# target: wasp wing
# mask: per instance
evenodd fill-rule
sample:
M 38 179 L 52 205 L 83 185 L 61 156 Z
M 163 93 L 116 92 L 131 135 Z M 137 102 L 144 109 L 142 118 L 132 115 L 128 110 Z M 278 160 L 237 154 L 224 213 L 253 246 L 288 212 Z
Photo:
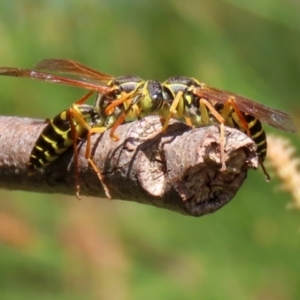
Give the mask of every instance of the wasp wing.
M 88 79 L 92 79 L 97 80 L 103 83 L 106 83 L 114 78 L 113 76 L 106 74 L 88 67 L 78 62 L 72 60 L 60 59 L 52 58 L 54 59 L 46 59 L 42 60 L 35 65 L 36 69 L 62 73 L 67 74 L 78 76 L 84 79 L 84 80 Z
M 203 87 L 195 89 L 195 93 L 200 97 L 223 103 L 230 99 L 234 100 L 238 108 L 242 111 L 249 114 L 258 119 L 262 122 L 281 130 L 294 133 L 297 129 L 292 119 L 290 114 L 281 111 L 264 105 L 236 94 L 226 91 L 217 89 L 212 87 L 205 86 Z
M 35 70 L 18 68 L 6 67 L 0 67 L 0 76 L 23 77 L 34 79 L 51 83 L 66 85 L 78 87 L 82 88 L 96 91 L 100 93 L 105 93 L 109 91 L 109 88 L 101 85 L 87 82 L 70 78 L 59 76 L 44 72 L 40 72 Z

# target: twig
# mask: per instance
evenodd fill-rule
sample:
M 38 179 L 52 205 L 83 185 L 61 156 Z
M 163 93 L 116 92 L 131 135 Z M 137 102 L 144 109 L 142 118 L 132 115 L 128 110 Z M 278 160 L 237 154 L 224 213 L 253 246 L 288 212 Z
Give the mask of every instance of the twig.
M 253 141 L 239 131 L 231 128 L 226 128 L 225 133 L 226 142 L 225 147 L 226 171 L 221 172 L 219 145 L 220 134 L 218 126 L 214 126 L 192 129 L 184 124 L 175 121 L 169 126 L 166 134 L 162 134 L 160 119 L 154 115 L 138 121 L 119 126 L 116 133 L 121 137 L 117 143 L 109 137 L 109 132 L 92 136 L 93 154 L 93 160 L 103 173 L 104 179 L 109 188 L 113 199 L 117 199 L 138 202 L 172 210 L 186 215 L 199 216 L 216 211 L 231 200 L 235 195 L 246 177 L 248 168 L 257 168 L 258 162 Z M 9 117 L 0 117 L 0 188 L 14 190 L 23 190 L 35 192 L 56 193 L 74 195 L 75 191 L 73 162 L 71 149 L 50 165 L 42 172 L 29 176 L 27 166 L 31 150 L 38 136 L 45 125 L 44 121 L 25 118 Z M 79 146 L 79 156 L 81 195 L 101 197 L 103 193 L 102 187 L 97 177 L 84 158 L 85 150 L 85 140 Z

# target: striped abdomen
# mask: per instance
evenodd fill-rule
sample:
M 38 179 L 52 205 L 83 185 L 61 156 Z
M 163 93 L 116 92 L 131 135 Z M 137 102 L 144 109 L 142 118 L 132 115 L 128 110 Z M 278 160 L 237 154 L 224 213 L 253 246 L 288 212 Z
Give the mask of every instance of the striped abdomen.
M 29 161 L 28 169 L 33 170 L 43 168 L 55 160 L 70 147 L 75 143 L 71 129 L 70 119 L 72 119 L 78 138 L 83 138 L 87 132 L 87 128 L 78 123 L 75 115 L 72 115 L 72 110 L 79 114 L 85 122 L 89 119 L 93 119 L 95 114 L 94 109 L 92 106 L 81 104 L 83 105 L 73 105 L 72 109 L 63 111 L 52 119 L 46 126 L 38 138 L 32 150 Z M 68 116 L 69 112 L 71 116 L 69 120 Z
M 267 144 L 266 135 L 261 122 L 256 118 L 251 115 L 244 113 L 243 112 L 243 116 L 248 125 L 248 128 L 250 133 L 250 137 L 255 143 L 257 147 L 256 151 L 259 158 L 262 163 L 265 160 L 267 152 Z M 234 127 L 246 133 L 245 129 L 233 119 Z

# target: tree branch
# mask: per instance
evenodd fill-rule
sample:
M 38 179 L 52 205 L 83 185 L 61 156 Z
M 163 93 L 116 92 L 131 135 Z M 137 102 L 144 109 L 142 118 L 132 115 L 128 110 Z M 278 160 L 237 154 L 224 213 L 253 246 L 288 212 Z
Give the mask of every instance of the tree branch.
M 216 211 L 231 200 L 235 195 L 246 177 L 248 168 L 257 168 L 258 160 L 253 141 L 241 132 L 231 128 L 225 128 L 225 156 L 227 169 L 221 173 L 219 146 L 220 134 L 218 126 L 214 126 L 192 129 L 184 124 L 176 121 L 169 126 L 166 134 L 162 134 L 160 119 L 156 116 L 151 116 L 138 121 L 122 125 L 116 130 L 121 139 L 116 143 L 109 136 L 109 131 L 101 135 L 92 135 L 92 148 L 93 160 L 103 173 L 104 179 L 114 199 L 133 201 L 168 209 L 184 214 L 194 216 L 199 216 Z M 45 125 L 44 121 L 25 118 L 9 117 L 0 117 L 0 188 L 14 190 L 22 190 L 48 193 L 75 194 L 74 171 L 72 156 L 72 150 L 68 151 L 44 170 L 29 176 L 27 166 L 31 150 L 38 136 Z M 85 158 L 85 140 L 79 146 L 79 158 L 81 195 L 95 196 L 99 197 L 104 195 L 102 187 L 95 173 Z

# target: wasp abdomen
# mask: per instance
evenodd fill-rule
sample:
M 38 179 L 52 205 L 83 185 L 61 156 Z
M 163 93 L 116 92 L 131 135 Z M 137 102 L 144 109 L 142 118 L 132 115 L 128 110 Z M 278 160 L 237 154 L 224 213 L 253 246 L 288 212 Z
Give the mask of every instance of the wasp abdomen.
M 74 122 L 73 123 L 77 138 L 83 138 L 86 133 L 87 133 L 87 129 L 80 124 L 76 120 L 69 111 L 70 110 L 65 110 L 53 118 L 46 126 L 36 141 L 31 153 L 29 163 L 29 169 L 33 170 L 43 168 L 55 160 L 70 147 L 76 142 L 72 133 L 71 126 L 70 122 Z M 85 120 L 89 118 L 93 120 L 94 114 L 94 107 L 87 105 L 75 105 L 71 108 L 74 110 Z

